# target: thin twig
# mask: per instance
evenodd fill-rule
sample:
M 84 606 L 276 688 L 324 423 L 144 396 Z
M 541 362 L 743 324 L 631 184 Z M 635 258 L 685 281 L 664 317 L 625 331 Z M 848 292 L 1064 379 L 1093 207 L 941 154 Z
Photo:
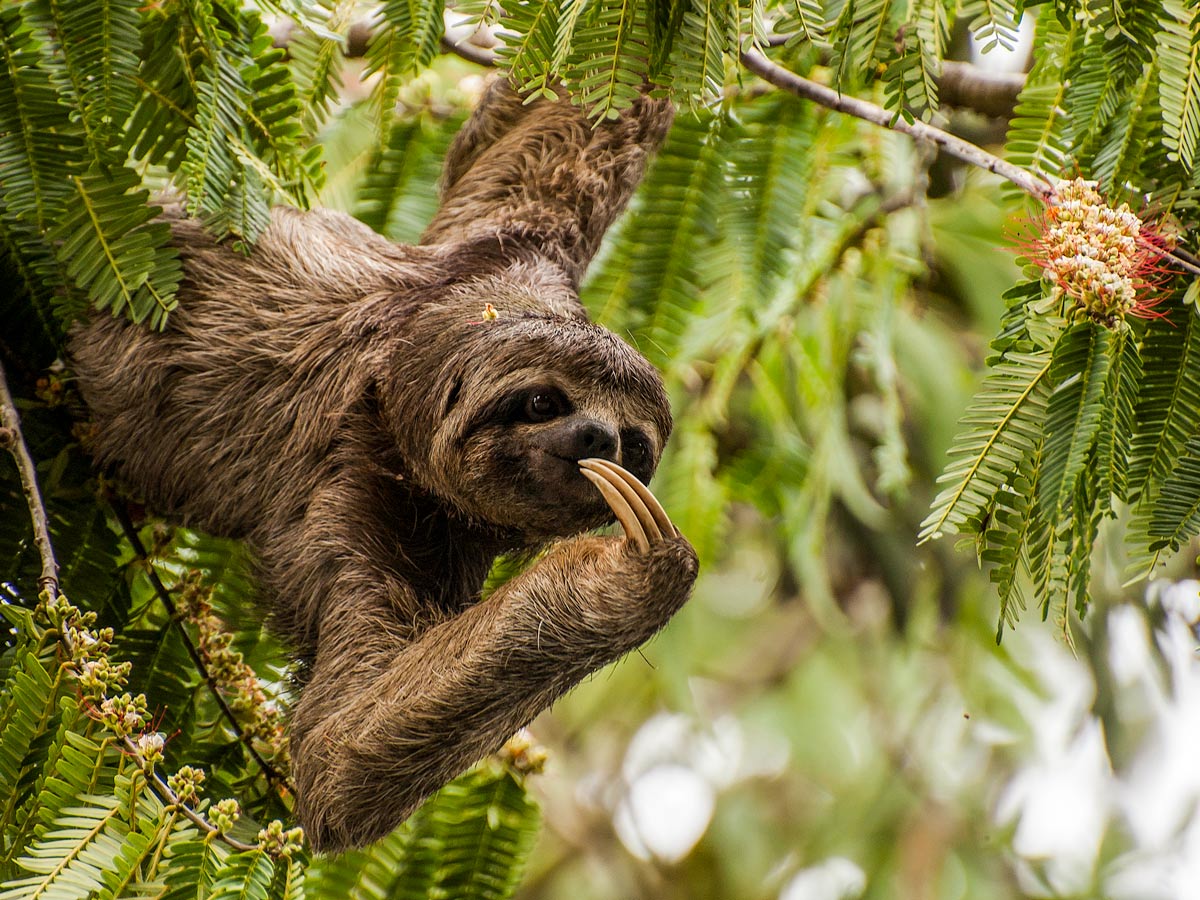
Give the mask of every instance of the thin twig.
M 260 754 L 253 744 L 252 738 L 244 732 L 233 711 L 222 695 L 218 682 L 208 669 L 198 649 L 184 626 L 169 592 L 151 563 L 149 556 L 123 504 L 113 501 L 111 506 L 124 534 L 138 556 L 146 565 L 146 570 L 156 594 L 165 607 L 170 617 L 177 627 L 187 652 L 217 703 L 222 714 L 229 723 L 240 742 L 244 745 L 273 788 L 283 787 L 294 794 L 295 790 L 288 779 Z
M 967 141 L 921 121 L 910 122 L 875 104 L 844 94 L 800 76 L 774 63 L 754 49 L 744 49 L 740 54 L 743 64 L 750 70 L 775 86 L 827 108 L 854 116 L 882 127 L 901 132 L 920 140 L 929 141 L 951 156 L 1001 176 L 1044 203 L 1052 203 L 1056 193 L 1050 182 L 998 157 Z
M 827 87 L 800 76 L 774 63 L 754 49 L 745 49 L 740 53 L 743 64 L 750 70 L 777 87 L 825 107 L 934 144 L 949 155 L 969 164 L 1001 176 L 1048 206 L 1055 202 L 1057 192 L 1050 182 L 996 156 L 972 143 L 921 121 L 909 122 L 873 103 L 839 93 Z M 1163 251 L 1164 257 L 1186 272 L 1200 275 L 1200 261 L 1181 247 Z
M 41 572 L 38 581 L 39 591 L 48 591 L 54 600 L 60 592 L 57 563 L 55 559 L 50 537 L 48 518 L 38 485 L 35 465 L 24 439 L 17 410 L 9 388 L 3 366 L 0 364 L 0 442 L 11 454 L 18 470 L 23 492 L 33 527 L 34 539 L 41 561 Z
M 248 844 L 222 833 L 197 812 L 186 805 L 156 772 L 147 780 L 163 802 L 178 809 L 191 821 L 204 831 L 216 835 L 218 839 L 237 851 L 246 851 L 258 849 L 258 845 Z M 127 751 L 133 755 L 135 759 L 140 757 L 137 746 L 127 735 L 122 740 Z

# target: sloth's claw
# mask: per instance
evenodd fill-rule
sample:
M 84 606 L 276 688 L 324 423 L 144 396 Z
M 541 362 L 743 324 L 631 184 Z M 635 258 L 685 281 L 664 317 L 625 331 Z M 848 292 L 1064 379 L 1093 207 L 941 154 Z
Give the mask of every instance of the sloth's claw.
M 637 477 L 619 465 L 608 460 L 598 458 L 587 461 L 618 476 L 627 487 L 633 490 L 663 534 L 676 537 L 681 535 L 655 496 Z M 623 489 L 622 493 L 629 499 L 628 493 Z
M 582 474 L 597 487 L 624 530 L 627 536 L 642 552 L 647 552 L 651 544 L 662 542 L 664 534 L 673 537 L 679 534 L 652 493 L 633 476 L 621 467 L 608 461 L 599 459 L 586 459 L 579 462 Z
M 649 550 L 649 541 L 636 515 L 619 491 L 603 476 L 585 468 L 581 473 L 597 487 L 629 538 L 643 554 Z

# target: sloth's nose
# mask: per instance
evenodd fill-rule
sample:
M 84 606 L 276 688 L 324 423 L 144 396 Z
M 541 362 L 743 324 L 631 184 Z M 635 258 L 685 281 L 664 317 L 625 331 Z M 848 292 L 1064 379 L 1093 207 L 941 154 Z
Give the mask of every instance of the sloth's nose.
M 593 419 L 581 419 L 571 424 L 568 433 L 564 435 L 566 455 L 571 459 L 600 458 L 616 461 L 619 439 L 617 431 L 606 424 Z

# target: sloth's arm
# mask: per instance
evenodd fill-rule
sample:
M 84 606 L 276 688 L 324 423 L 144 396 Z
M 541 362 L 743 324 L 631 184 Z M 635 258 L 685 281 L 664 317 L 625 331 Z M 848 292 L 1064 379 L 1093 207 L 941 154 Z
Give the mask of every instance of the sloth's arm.
M 582 537 L 556 545 L 537 565 L 470 609 L 432 628 L 407 645 L 381 628 L 381 618 L 351 613 L 327 625 L 341 631 L 337 641 L 358 641 L 361 652 L 317 659 L 313 681 L 305 688 L 292 730 L 300 820 L 315 848 L 329 851 L 381 838 L 411 813 L 424 798 L 479 759 L 493 751 L 575 683 L 649 639 L 686 600 L 697 570 L 695 553 L 642 485 L 614 465 L 588 460 L 588 477 L 599 486 L 628 534 L 626 538 Z
M 670 102 L 641 96 L 619 117 L 596 125 L 564 96 L 555 101 L 541 98 L 527 104 L 500 78 L 490 85 L 474 114 L 457 137 L 446 158 L 441 207 L 423 236 L 422 243 L 435 244 L 496 237 L 501 247 L 535 253 L 560 265 L 576 286 L 597 248 L 604 233 L 627 203 L 640 180 L 649 159 L 664 138 L 673 116 Z

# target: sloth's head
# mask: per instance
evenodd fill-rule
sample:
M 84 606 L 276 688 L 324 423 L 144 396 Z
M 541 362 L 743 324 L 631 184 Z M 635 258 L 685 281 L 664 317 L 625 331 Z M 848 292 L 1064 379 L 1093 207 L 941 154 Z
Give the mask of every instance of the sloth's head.
M 658 372 L 639 354 L 607 330 L 580 319 L 527 314 L 472 324 L 440 344 L 441 367 L 428 385 L 424 406 L 432 418 L 426 466 L 416 465 L 412 474 L 470 518 L 515 530 L 530 540 L 542 540 L 591 528 L 611 520 L 611 513 L 596 489 L 580 473 L 578 461 L 592 456 L 616 461 L 646 483 L 654 473 L 672 426 L 667 396 Z

